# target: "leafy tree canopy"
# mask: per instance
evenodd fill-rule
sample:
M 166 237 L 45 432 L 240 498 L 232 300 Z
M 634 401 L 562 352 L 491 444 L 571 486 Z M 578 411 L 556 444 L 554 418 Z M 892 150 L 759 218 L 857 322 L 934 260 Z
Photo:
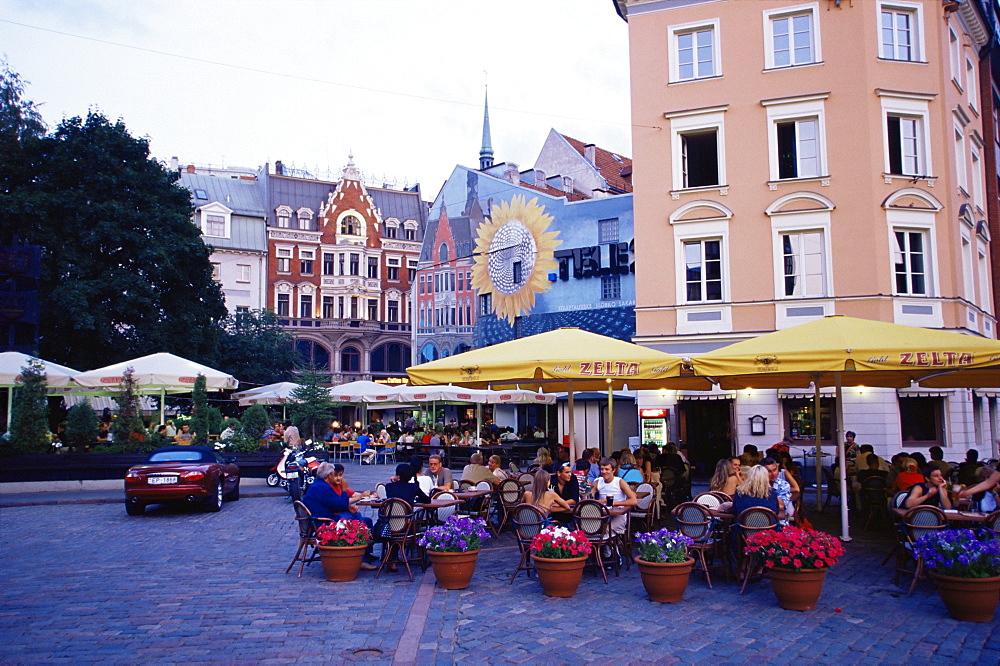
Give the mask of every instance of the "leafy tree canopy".
M 223 321 L 223 332 L 220 347 L 218 368 L 234 376 L 241 382 L 263 385 L 288 380 L 299 358 L 293 347 L 293 337 L 282 329 L 276 314 L 267 310 L 234 313 Z
M 330 423 L 335 406 L 326 387 L 322 385 L 324 380 L 323 376 L 314 368 L 302 369 L 296 381 L 299 385 L 291 391 L 290 396 L 293 401 L 291 408 L 291 417 L 304 439 L 310 438 L 316 441 Z
M 49 451 L 46 437 L 48 430 L 48 407 L 46 399 L 47 379 L 43 366 L 36 361 L 22 368 L 17 386 L 13 392 L 12 414 L 10 428 L 10 442 L 14 453 L 25 454 L 45 453 Z
M 227 315 L 221 290 L 212 277 L 210 254 L 191 219 L 192 209 L 188 192 L 174 182 L 179 178 L 150 157 L 148 140 L 131 136 L 121 119 L 113 123 L 98 111 L 63 120 L 52 134 L 37 137 L 39 119 L 32 104 L 22 100 L 23 84 L 5 65 L 0 92 L 0 118 L 7 136 L 20 136 L 14 156 L 0 181 L 6 195 L 0 198 L 0 242 L 22 241 L 43 246 L 42 275 L 39 286 L 40 311 L 48 313 L 40 323 L 40 355 L 82 370 L 164 350 L 210 365 L 216 361 L 220 332 L 219 323 Z

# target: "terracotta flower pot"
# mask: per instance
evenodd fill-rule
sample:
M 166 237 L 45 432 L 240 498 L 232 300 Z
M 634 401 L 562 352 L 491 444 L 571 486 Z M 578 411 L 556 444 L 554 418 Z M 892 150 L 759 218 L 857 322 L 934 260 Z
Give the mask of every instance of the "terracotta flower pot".
M 643 561 L 638 557 L 634 558 L 641 575 L 642 582 L 651 601 L 665 603 L 676 603 L 682 601 L 695 560 L 689 557 L 686 561 L 678 563 L 655 563 Z
M 367 545 L 341 547 L 325 546 L 319 545 L 318 549 L 321 556 L 321 563 L 327 580 L 334 582 L 347 582 L 355 580 Z
M 541 585 L 546 596 L 559 597 L 569 597 L 574 596 L 580 583 L 587 556 L 566 559 L 544 558 L 531 555 Z
M 767 570 L 773 590 L 781 607 L 788 610 L 806 611 L 815 609 L 821 593 L 827 570 L 826 568 L 818 569 L 803 569 L 799 571 L 774 567 Z
M 466 589 L 469 585 L 474 572 L 479 552 L 478 550 L 463 552 L 440 552 L 428 551 L 429 556 L 438 585 L 442 588 L 451 590 Z
M 951 617 L 959 621 L 978 622 L 991 622 L 1000 597 L 1000 576 L 988 578 L 961 578 L 941 574 L 931 570 L 930 574 L 936 585 L 939 595 L 947 608 Z

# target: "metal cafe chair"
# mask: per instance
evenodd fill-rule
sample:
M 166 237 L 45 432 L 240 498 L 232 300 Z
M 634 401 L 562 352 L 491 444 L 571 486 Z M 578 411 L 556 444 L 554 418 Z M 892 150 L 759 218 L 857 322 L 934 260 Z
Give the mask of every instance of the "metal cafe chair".
M 748 583 L 753 576 L 762 573 L 763 567 L 757 560 L 755 556 L 746 554 L 745 549 L 747 539 L 754 534 L 762 531 L 776 529 L 778 522 L 778 517 L 773 511 L 765 507 L 751 507 L 743 511 L 737 518 L 734 528 L 738 536 L 740 563 L 740 569 L 744 575 L 740 594 L 743 594 Z
M 334 522 L 326 518 L 313 518 L 311 513 L 304 503 L 296 500 L 293 504 L 299 535 L 298 547 L 293 559 L 287 568 L 285 574 L 289 573 L 295 562 L 301 562 L 298 577 L 301 577 L 305 564 L 320 560 L 316 547 L 317 545 L 315 532 L 317 522 Z M 312 554 L 308 552 L 312 547 Z
M 529 579 L 533 568 L 530 558 L 530 546 L 532 541 L 545 525 L 545 518 L 541 510 L 531 504 L 518 504 L 508 512 L 516 531 L 518 547 L 522 553 L 518 564 L 510 579 L 509 584 L 513 583 L 519 571 L 526 571 Z

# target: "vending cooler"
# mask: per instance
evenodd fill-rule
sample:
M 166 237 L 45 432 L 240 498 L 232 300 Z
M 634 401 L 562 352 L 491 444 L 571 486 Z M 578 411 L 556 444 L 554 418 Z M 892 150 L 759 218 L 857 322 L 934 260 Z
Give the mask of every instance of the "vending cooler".
M 656 409 L 650 408 L 640 410 L 640 423 L 642 442 L 644 444 L 654 444 L 658 449 L 663 447 L 670 440 L 669 421 L 669 409 Z

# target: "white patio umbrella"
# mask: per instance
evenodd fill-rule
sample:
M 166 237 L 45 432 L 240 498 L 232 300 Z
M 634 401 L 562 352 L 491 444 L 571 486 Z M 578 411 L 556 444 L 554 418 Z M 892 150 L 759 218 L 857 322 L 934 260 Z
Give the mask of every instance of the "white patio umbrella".
M 206 390 L 213 391 L 238 388 L 238 381 L 230 375 L 172 354 L 161 352 L 130 360 L 75 375 L 74 379 L 80 386 L 110 390 L 120 389 L 124 371 L 131 367 L 133 371 L 133 378 L 137 385 L 139 393 L 160 394 L 160 423 L 164 419 L 164 401 L 166 393 L 182 393 L 191 391 L 199 374 L 204 375 L 206 379 Z
M 290 398 L 291 394 L 299 385 L 293 382 L 279 382 L 237 392 L 232 395 L 234 399 L 239 400 L 241 405 L 258 404 L 277 404 L 282 399 L 286 400 Z M 263 399 L 272 399 L 274 402 L 264 402 Z
M 18 385 L 22 369 L 32 363 L 38 363 L 43 366 L 47 384 L 51 392 L 69 392 L 74 384 L 73 378 L 78 372 L 70 368 L 18 352 L 2 352 L 0 356 L 0 387 L 8 388 L 7 413 L 7 426 L 9 430 L 12 410 L 13 388 Z M 56 386 L 56 391 L 50 389 Z

